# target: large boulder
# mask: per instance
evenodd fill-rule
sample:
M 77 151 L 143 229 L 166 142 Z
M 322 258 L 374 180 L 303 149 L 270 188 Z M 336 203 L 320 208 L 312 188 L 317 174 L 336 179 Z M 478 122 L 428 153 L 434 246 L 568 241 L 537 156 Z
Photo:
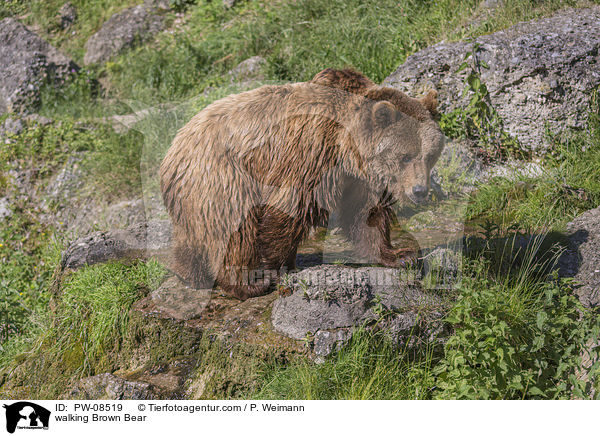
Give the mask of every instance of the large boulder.
M 133 46 L 138 43 L 148 40 L 151 36 L 163 29 L 163 16 L 157 13 L 157 8 L 147 4 L 142 4 L 124 10 L 114 15 L 104 23 L 99 31 L 90 37 L 86 44 L 86 53 L 84 57 L 84 62 L 86 65 L 105 62 L 112 57 Z
M 41 86 L 49 80 L 55 83 L 62 83 L 70 73 L 75 71 L 79 68 L 73 61 L 61 53 L 57 49 L 28 29 L 19 20 L 12 18 L 6 18 L 0 21 L 0 57 L 2 61 L 0 65 L 0 114 L 8 112 L 28 112 L 39 102 Z
M 440 43 L 409 56 L 404 64 L 384 80 L 384 84 L 405 91 L 418 94 L 433 87 L 439 91 L 440 111 L 445 112 L 466 106 L 470 95 L 462 96 L 468 69 L 457 72 L 467 53 L 473 50 L 474 43 L 479 45 L 478 58 L 490 67 L 481 69 L 481 78 L 488 88 L 492 104 L 503 120 L 505 130 L 518 138 L 524 148 L 542 152 L 549 145 L 545 133 L 546 127 L 555 134 L 568 126 L 579 128 L 584 126 L 589 107 L 591 91 L 600 84 L 599 54 L 600 42 L 600 6 L 586 9 L 566 9 L 548 18 L 518 24 L 508 29 L 479 37 L 473 42 Z
M 297 340 L 312 340 L 315 355 L 325 356 L 349 340 L 355 328 L 373 323 L 390 334 L 394 342 L 404 343 L 441 338 L 445 328 L 441 322 L 444 304 L 442 299 L 432 290 L 425 290 L 420 282 L 408 271 L 399 269 L 372 267 L 355 268 L 336 265 L 320 265 L 290 274 L 283 278 L 280 285 L 284 293 L 290 293 L 278 299 L 273 306 L 271 320 L 275 331 Z
M 559 260 L 559 271 L 562 276 L 574 278 L 577 282 L 576 287 L 576 294 L 584 306 L 597 308 L 600 304 L 600 207 L 586 212 L 576 218 L 567 225 L 568 237 L 568 247 Z

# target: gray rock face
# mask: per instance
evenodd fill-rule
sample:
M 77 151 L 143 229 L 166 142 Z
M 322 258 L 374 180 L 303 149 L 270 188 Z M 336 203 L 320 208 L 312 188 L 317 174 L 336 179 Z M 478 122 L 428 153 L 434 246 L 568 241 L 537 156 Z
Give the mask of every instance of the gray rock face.
M 319 355 L 325 355 L 338 348 L 351 337 L 351 329 L 370 321 L 380 320 L 379 327 L 395 326 L 395 340 L 410 336 L 420 322 L 429 317 L 433 325 L 441 316 L 440 310 L 443 304 L 441 298 L 431 292 L 422 290 L 420 285 L 407 271 L 387 268 L 366 267 L 358 268 L 330 265 L 321 265 L 290 274 L 282 280 L 281 286 L 292 292 L 291 295 L 278 299 L 274 304 L 271 318 L 274 329 L 278 332 L 295 339 L 304 339 L 312 335 L 314 339 L 314 352 Z
M 596 307 L 600 305 L 600 208 L 596 208 L 582 214 L 567 225 L 567 229 L 569 233 L 569 247 L 559 260 L 559 271 L 561 276 L 575 278 L 580 285 L 576 288 L 576 294 L 585 307 Z
M 0 21 L 0 71 L 0 114 L 8 112 L 28 112 L 39 102 L 41 86 L 47 79 L 60 84 L 70 72 L 78 69 L 77 65 L 44 40 L 29 30 L 20 22 L 13 18 L 6 18 Z
M 114 15 L 104 23 L 99 31 L 90 37 L 86 44 L 86 53 L 84 57 L 84 62 L 86 65 L 104 62 L 122 51 L 148 39 L 153 35 L 163 29 L 163 17 L 155 13 L 156 9 L 146 4 L 142 4 L 125 10 Z
M 135 381 L 129 381 L 108 373 L 101 374 L 89 377 L 79 380 L 69 395 L 74 399 L 92 400 L 149 400 L 157 397 L 151 384 L 145 382 Z
M 548 146 L 545 136 L 546 125 L 554 134 L 569 126 L 580 128 L 584 126 L 590 100 L 590 91 L 600 84 L 600 6 L 587 9 L 570 9 L 562 11 L 549 18 L 518 24 L 506 30 L 479 37 L 474 41 L 480 45 L 479 59 L 488 64 L 490 69 L 481 68 L 481 80 L 486 84 L 491 95 L 491 102 L 504 121 L 505 130 L 519 139 L 524 148 L 542 151 Z M 465 86 L 464 82 L 467 72 L 457 72 L 467 52 L 472 51 L 473 43 L 467 42 L 437 44 L 414 54 L 383 82 L 385 84 L 416 95 L 431 87 L 439 91 L 440 111 L 447 112 L 467 105 L 469 96 L 461 97 Z
M 61 269 L 75 269 L 85 266 L 112 260 L 142 258 L 149 253 L 155 253 L 167 249 L 171 238 L 171 227 L 169 221 L 156 221 L 137 225 L 124 230 L 118 230 L 106 232 L 98 232 L 75 241 L 62 253 Z M 153 240 L 148 240 L 147 235 L 153 235 Z
M 536 162 L 531 162 L 510 158 L 505 159 L 501 162 L 487 163 L 473 151 L 474 141 L 468 140 L 447 142 L 439 159 L 431 173 L 431 193 L 439 199 L 467 194 L 475 190 L 480 185 L 495 177 L 502 177 L 517 182 L 523 178 L 534 178 L 542 176 L 544 172 L 542 165 Z

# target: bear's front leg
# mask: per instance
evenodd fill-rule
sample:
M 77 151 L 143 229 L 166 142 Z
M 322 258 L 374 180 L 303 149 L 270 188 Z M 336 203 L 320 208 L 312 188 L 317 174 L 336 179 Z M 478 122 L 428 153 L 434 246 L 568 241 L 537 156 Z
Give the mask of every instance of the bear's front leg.
M 388 207 L 376 207 L 359 212 L 352 221 L 346 221 L 345 231 L 353 242 L 362 259 L 368 263 L 379 263 L 387 267 L 408 267 L 417 264 L 420 254 L 420 250 L 417 241 L 407 233 L 402 238 L 401 246 L 395 248 L 391 243 L 390 229 L 395 217 L 393 210 Z
M 398 248 L 391 245 L 390 229 L 392 224 L 396 222 L 394 211 L 388 207 L 377 207 L 370 210 L 367 224 L 376 228 L 380 236 L 379 243 L 379 247 L 381 262 L 385 265 L 391 267 L 409 267 L 417 265 L 421 254 L 419 245 L 416 239 L 407 232 L 402 232 Z

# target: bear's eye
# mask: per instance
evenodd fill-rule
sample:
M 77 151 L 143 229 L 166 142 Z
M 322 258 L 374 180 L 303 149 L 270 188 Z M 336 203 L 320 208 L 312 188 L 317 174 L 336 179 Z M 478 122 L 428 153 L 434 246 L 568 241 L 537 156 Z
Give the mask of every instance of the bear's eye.
M 407 155 L 402 158 L 402 162 L 405 163 L 409 163 L 412 159 L 411 157 Z

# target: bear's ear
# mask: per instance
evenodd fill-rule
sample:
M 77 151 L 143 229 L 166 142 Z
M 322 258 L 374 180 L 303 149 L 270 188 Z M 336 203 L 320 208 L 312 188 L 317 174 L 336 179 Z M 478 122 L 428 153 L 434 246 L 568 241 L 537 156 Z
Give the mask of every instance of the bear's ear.
M 437 102 L 437 97 L 438 93 L 434 90 L 430 90 L 425 96 L 420 99 L 420 103 L 434 116 L 438 114 L 437 110 L 438 100 Z
M 390 102 L 386 101 L 379 101 L 374 104 L 372 109 L 373 119 L 376 126 L 380 128 L 384 128 L 391 124 L 395 121 L 396 117 L 396 110 L 394 106 Z
M 311 81 L 311 83 L 329 87 L 336 88 L 352 93 L 362 95 L 375 85 L 372 81 L 362 74 L 351 69 L 337 70 L 328 68 L 316 74 Z

